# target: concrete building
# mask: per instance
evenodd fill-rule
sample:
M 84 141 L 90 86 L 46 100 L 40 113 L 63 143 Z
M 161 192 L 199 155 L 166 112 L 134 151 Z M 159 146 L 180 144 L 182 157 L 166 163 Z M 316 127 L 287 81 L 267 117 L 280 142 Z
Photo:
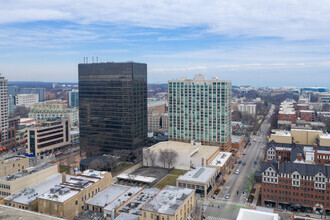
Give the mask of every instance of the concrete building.
M 20 92 L 20 93 L 25 94 L 38 94 L 38 102 L 46 101 L 45 100 L 45 88 L 22 88 Z
M 318 143 L 322 146 L 329 146 L 330 142 L 328 142 L 326 138 L 327 136 L 321 130 L 317 130 L 297 129 L 291 129 L 291 131 L 280 130 L 272 131 L 272 133 L 269 138 L 269 143 L 270 141 L 274 141 L 277 143 L 285 143 L 289 144 L 294 143 L 298 145 L 312 145 L 316 144 L 322 140 L 322 144 Z
M 35 104 L 39 102 L 39 99 L 38 94 L 19 94 L 15 97 L 16 99 L 16 105 L 28 107 L 32 107 Z
M 330 135 L 328 133 L 324 133 L 326 134 L 319 135 L 319 145 L 322 146 L 326 146 L 330 147 Z
M 71 145 L 75 145 L 80 143 L 79 134 L 79 130 L 70 130 L 70 138 L 71 142 L 70 140 Z
M 62 182 L 66 182 L 67 179 L 74 176 L 68 176 L 57 173 L 47 178 L 41 182 L 27 187 L 5 198 L 4 199 L 4 204 L 10 206 L 22 209 L 34 211 L 38 212 L 38 206 L 37 197 L 45 193 L 51 188 L 55 187 L 57 185 L 61 184 Z
M 231 145 L 231 81 L 223 81 L 216 77 L 211 80 L 206 80 L 204 75 L 196 75 L 193 81 L 185 78 L 178 80 L 171 80 L 168 85 L 169 101 L 169 140 L 189 143 L 192 141 L 200 142 L 204 145 L 214 146 L 218 146 L 221 151 L 230 151 Z
M 302 211 L 328 213 L 330 212 L 330 202 L 329 198 L 330 190 L 330 166 L 316 165 L 294 162 L 278 162 L 273 160 L 270 162 L 265 162 L 261 163 L 261 172 L 262 176 L 261 191 L 261 205 L 282 208 L 288 210 Z
M 27 135 L 26 152 L 36 156 L 40 156 L 45 154 L 52 153 L 57 150 L 61 148 L 65 147 L 71 144 L 70 135 L 70 125 L 68 120 L 58 120 L 54 121 L 46 121 L 41 124 L 31 127 L 27 128 Z
M 9 125 L 9 107 L 7 87 L 8 81 L 4 77 L 0 76 L 0 143 L 1 149 L 5 149 L 13 147 L 15 144 L 15 128 L 10 126 Z
M 197 144 L 191 144 L 179 142 L 171 141 L 164 141 L 156 144 L 148 148 L 143 149 L 143 166 L 153 166 L 164 167 L 164 164 L 156 158 L 159 158 L 160 152 L 167 150 L 170 151 L 174 151 L 177 155 L 176 161 L 170 165 L 177 169 L 189 170 L 193 166 L 207 166 L 211 164 L 218 156 L 223 158 L 220 163 L 214 163 L 214 165 L 218 165 L 219 169 L 223 166 L 229 161 L 231 157 L 231 153 L 224 152 L 220 152 L 218 147 L 212 146 L 208 146 Z M 165 164 L 165 167 L 168 168 L 168 164 Z
M 111 173 L 89 170 L 70 178 L 69 180 L 54 187 L 50 189 L 45 193 L 38 197 L 38 212 L 54 216 L 72 220 L 76 216 L 82 211 L 84 210 L 84 205 L 87 200 L 93 197 L 112 183 L 112 178 Z
M 79 91 L 77 90 L 73 90 L 69 92 L 69 104 L 70 106 L 78 108 L 79 106 Z
M 12 156 L 0 160 L 0 177 L 2 177 L 14 174 L 15 173 L 25 170 L 29 167 L 29 158 L 24 156 Z
M 238 215 L 236 219 L 237 220 L 279 220 L 281 219 L 279 215 L 280 214 L 274 213 L 261 211 L 250 209 L 240 208 Z
M 47 101 L 35 104 L 31 109 L 29 113 L 29 117 L 31 118 L 35 118 L 38 124 L 44 120 L 55 120 L 60 118 L 68 120 L 71 126 L 75 126 L 79 125 L 79 113 L 77 108 L 69 108 L 67 107 L 67 103 L 62 101 L 63 100 L 51 100 Z
M 131 62 L 122 63 L 106 62 L 108 63 L 93 63 L 89 64 L 85 63 L 78 65 L 79 73 L 79 108 L 81 152 L 89 156 L 101 155 L 110 153 L 115 149 L 129 149 L 133 150 L 146 145 L 148 124 L 147 119 L 147 64 Z
M 256 104 L 239 104 L 238 106 L 237 104 L 238 111 L 239 111 L 244 114 L 256 115 Z
M 218 170 L 214 168 L 204 167 L 195 167 L 183 175 L 179 176 L 176 181 L 176 186 L 183 188 L 187 188 L 192 189 L 194 190 L 196 194 L 202 197 L 207 197 L 208 195 L 211 191 L 216 185 L 216 183 L 220 176 L 221 176 L 219 171 Z
M 31 185 L 38 183 L 51 176 L 57 173 L 58 173 L 58 166 L 53 164 L 44 164 L 39 166 L 26 168 L 25 168 L 24 172 L 22 169 L 21 171 L 5 177 L 1 177 L 0 180 L 0 198 L 3 198 L 13 194 Z
M 168 220 L 183 220 L 187 218 L 190 214 L 194 207 L 195 203 L 194 190 L 185 188 L 181 188 L 172 186 L 167 186 L 162 190 L 146 205 L 142 209 L 142 215 L 140 219 L 143 220 L 161 219 Z
M 85 208 L 86 210 L 90 210 L 97 213 L 104 213 L 104 208 L 111 203 L 118 199 L 120 196 L 128 193 L 128 190 L 132 187 L 121 185 L 113 184 L 111 185 L 100 192 L 95 196 L 85 202 Z M 111 210 L 110 213 L 111 211 L 110 215 L 111 217 L 112 211 Z

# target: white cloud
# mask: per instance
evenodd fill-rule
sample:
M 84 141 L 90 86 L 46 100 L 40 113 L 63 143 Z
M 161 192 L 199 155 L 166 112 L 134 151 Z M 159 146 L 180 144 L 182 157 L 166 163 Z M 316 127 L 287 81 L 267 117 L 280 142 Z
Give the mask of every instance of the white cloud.
M 208 32 L 217 34 L 233 36 L 255 36 L 280 37 L 291 40 L 310 39 L 328 39 L 330 36 L 330 30 L 329 26 L 330 20 L 330 1 L 326 0 L 319 0 L 315 1 L 307 0 L 234 0 L 203 1 L 201 0 L 182 0 L 178 1 L 172 0 L 131 0 L 127 1 L 109 0 L 100 0 L 96 1 L 88 0 L 74 0 L 70 1 L 62 0 L 16 0 L 10 1 L 2 0 L 0 11 L 0 24 L 34 21 L 68 21 L 83 24 L 95 24 L 108 23 L 117 25 L 164 28 L 193 27 L 206 27 Z

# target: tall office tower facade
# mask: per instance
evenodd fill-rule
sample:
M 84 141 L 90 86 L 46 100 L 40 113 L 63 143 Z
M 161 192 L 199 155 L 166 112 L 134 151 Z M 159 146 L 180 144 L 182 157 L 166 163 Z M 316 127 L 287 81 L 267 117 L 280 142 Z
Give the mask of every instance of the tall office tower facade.
M 11 128 L 10 129 L 8 120 L 9 118 L 9 107 L 8 90 L 8 86 L 7 88 L 8 83 L 7 79 L 6 79 L 2 76 L 0 76 L 0 147 L 2 150 L 5 146 L 7 148 L 13 146 L 15 143 L 15 128 Z
M 147 136 L 147 65 L 141 63 L 128 62 L 124 63 L 104 63 L 78 64 L 79 78 L 79 108 L 80 130 L 80 143 L 81 153 L 86 153 L 87 156 L 99 155 L 109 153 L 115 149 L 135 149 L 146 144 Z
M 169 81 L 168 87 L 169 105 L 169 140 L 185 142 L 200 142 L 204 145 L 219 146 L 221 151 L 230 151 L 231 147 L 231 81 L 225 81 L 214 78 L 211 80 L 206 80 L 205 75 L 196 75 L 193 81 L 185 78 Z
M 77 90 L 73 90 L 69 92 L 69 105 L 73 107 L 79 107 L 79 91 Z
M 25 94 L 38 94 L 39 96 L 39 102 L 45 101 L 45 88 L 22 88 L 20 92 L 20 93 Z

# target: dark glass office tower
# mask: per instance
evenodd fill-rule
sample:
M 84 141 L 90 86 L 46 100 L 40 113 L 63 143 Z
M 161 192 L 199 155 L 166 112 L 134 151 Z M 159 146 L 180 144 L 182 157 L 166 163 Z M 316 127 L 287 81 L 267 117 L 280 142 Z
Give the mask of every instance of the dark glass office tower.
M 87 156 L 101 155 L 109 153 L 114 149 L 133 149 L 145 145 L 147 138 L 147 64 L 129 62 L 125 63 L 104 63 L 78 64 L 79 78 L 79 90 L 80 144 L 81 152 L 86 152 Z

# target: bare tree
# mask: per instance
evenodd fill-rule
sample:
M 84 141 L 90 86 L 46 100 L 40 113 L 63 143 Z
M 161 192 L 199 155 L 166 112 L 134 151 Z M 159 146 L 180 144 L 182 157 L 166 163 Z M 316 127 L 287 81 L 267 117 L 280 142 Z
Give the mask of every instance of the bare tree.
M 164 168 L 166 168 L 167 155 L 166 150 L 164 151 L 165 150 L 161 150 L 159 153 L 159 157 L 158 158 L 159 162 L 163 164 Z
M 146 166 L 149 166 L 150 152 L 150 150 L 145 150 L 143 153 L 143 160 L 147 161 L 146 162 Z
M 155 165 L 155 161 L 156 163 L 157 156 L 155 152 L 150 152 L 150 156 L 151 166 L 154 167 Z
M 172 150 L 168 150 L 170 151 L 166 151 L 166 161 L 169 169 L 173 166 L 176 161 L 178 157 L 178 154 L 174 151 Z

